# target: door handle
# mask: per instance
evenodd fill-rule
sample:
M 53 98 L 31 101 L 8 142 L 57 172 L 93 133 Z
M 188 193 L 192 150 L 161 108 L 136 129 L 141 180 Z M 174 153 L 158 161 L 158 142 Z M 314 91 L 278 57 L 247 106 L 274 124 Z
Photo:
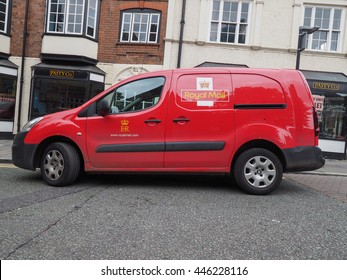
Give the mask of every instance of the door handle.
M 181 117 L 179 118 L 177 118 L 173 119 L 173 122 L 179 123 L 183 123 L 191 121 L 187 118 Z
M 144 123 L 148 124 L 149 123 L 161 123 L 161 120 L 159 119 L 147 119 L 149 120 L 145 120 Z

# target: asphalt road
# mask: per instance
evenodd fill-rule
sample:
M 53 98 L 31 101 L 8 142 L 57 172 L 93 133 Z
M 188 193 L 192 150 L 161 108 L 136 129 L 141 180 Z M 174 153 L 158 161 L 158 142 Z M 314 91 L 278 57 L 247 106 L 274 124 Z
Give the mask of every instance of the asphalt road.
M 72 187 L 55 188 L 45 185 L 37 173 L 1 165 L 0 173 L 0 259 L 184 259 L 347 259 L 347 204 L 305 187 L 288 179 L 284 179 L 279 189 L 269 196 L 251 196 L 230 185 L 224 177 L 204 176 L 155 176 L 133 175 L 92 175 L 86 176 Z

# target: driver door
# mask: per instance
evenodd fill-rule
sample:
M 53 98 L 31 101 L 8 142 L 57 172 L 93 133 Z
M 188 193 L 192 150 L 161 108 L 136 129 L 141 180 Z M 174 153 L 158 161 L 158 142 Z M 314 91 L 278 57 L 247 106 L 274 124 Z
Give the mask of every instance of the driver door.
M 93 168 L 108 170 L 116 170 L 123 171 L 130 170 L 155 169 L 163 167 L 164 146 L 164 138 L 166 119 L 167 93 L 169 85 L 170 77 L 160 76 L 131 81 L 112 90 L 95 104 L 96 112 L 99 112 L 103 102 L 109 104 L 109 112 L 104 116 L 97 115 L 89 117 L 87 121 L 87 149 L 90 163 Z

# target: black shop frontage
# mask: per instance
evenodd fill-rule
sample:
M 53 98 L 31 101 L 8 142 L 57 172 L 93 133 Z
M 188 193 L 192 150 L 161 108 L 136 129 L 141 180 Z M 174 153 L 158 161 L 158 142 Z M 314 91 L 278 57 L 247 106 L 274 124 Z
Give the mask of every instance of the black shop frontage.
M 312 93 L 316 109 L 318 113 L 320 129 L 319 144 L 320 147 L 327 158 L 342 159 L 346 159 L 347 126 L 347 76 L 341 73 L 316 72 L 314 71 L 302 71 L 308 83 Z
M 0 139 L 5 138 L 11 138 L 13 129 L 14 121 L 15 110 L 16 98 L 16 89 L 18 70 L 18 66 L 13 63 L 7 59 L 0 57 Z
M 29 118 L 32 119 L 36 117 L 44 115 L 77 107 L 96 95 L 104 89 L 104 82 L 105 72 L 104 72 L 95 66 L 87 65 L 60 65 L 44 63 L 41 63 L 32 67 L 33 73 L 31 87 L 31 96 Z

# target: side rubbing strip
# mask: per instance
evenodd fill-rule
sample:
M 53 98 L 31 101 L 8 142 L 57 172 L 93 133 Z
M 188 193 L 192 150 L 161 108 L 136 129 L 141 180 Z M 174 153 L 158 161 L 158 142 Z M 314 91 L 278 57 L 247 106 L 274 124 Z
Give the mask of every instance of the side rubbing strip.
M 271 109 L 284 109 L 288 106 L 285 104 L 235 104 L 234 107 L 236 109 Z
M 165 144 L 163 143 L 138 143 L 134 144 L 118 144 L 102 145 L 98 147 L 97 146 L 96 153 L 97 153 L 128 152 L 163 152 L 165 148 Z
M 108 153 L 129 152 L 158 152 L 171 151 L 169 152 L 176 151 L 214 151 L 223 150 L 226 142 L 170 142 L 168 143 L 147 143 L 125 144 L 119 144 L 101 145 L 96 149 L 96 153 Z
M 210 151 L 223 150 L 225 145 L 225 142 L 169 142 L 171 143 L 166 143 L 166 151 Z

